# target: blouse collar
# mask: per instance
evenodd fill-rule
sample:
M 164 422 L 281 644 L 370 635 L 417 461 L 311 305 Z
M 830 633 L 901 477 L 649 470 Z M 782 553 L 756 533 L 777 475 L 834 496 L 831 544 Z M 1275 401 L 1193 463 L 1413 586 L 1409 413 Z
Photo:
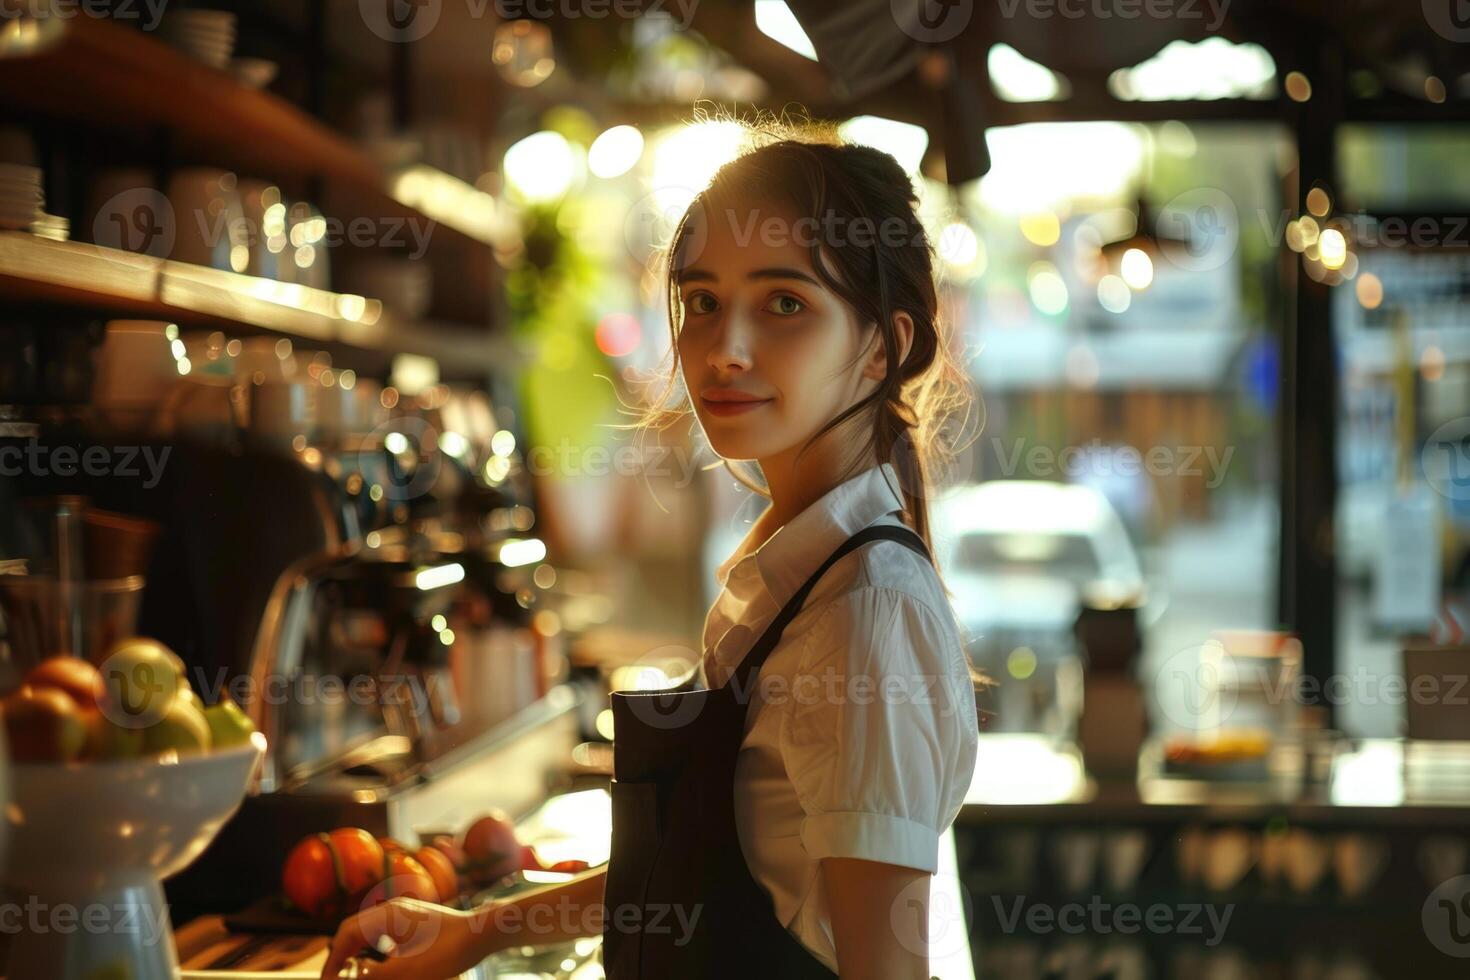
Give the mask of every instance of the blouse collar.
M 896 471 L 891 461 L 871 467 L 835 486 L 776 531 L 755 551 L 737 559 L 745 549 L 751 532 L 717 570 L 717 578 L 722 588 L 737 588 L 739 583 L 754 577 L 777 602 L 789 598 L 836 548 L 852 535 L 887 515 L 904 510 Z

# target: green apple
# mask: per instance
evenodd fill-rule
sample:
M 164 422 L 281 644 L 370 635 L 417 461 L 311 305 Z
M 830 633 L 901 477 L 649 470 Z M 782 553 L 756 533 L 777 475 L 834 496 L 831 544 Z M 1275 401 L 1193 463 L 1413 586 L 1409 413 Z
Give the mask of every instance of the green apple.
M 225 696 L 220 702 L 205 709 L 204 714 L 212 736 L 212 747 L 217 749 L 242 744 L 248 741 L 256 729 L 251 720 L 233 700 Z
M 170 649 L 165 646 L 163 648 L 171 662 L 176 668 L 178 675 L 178 687 L 180 691 L 194 692 L 188 674 L 188 669 L 183 659 Z
M 124 727 L 146 728 L 166 715 L 177 695 L 182 677 L 179 658 L 163 644 L 149 638 L 135 637 L 120 641 L 108 650 L 100 668 L 106 690 L 102 708 L 111 720 Z
M 99 709 L 92 709 L 83 713 L 87 729 L 87 737 L 83 758 L 101 760 L 128 759 L 142 755 L 144 747 L 144 734 L 141 729 L 125 727 L 116 723 Z
M 211 744 L 210 727 L 202 711 L 187 699 L 174 698 L 158 721 L 144 729 L 144 748 L 150 754 L 176 749 L 180 754 L 207 751 Z

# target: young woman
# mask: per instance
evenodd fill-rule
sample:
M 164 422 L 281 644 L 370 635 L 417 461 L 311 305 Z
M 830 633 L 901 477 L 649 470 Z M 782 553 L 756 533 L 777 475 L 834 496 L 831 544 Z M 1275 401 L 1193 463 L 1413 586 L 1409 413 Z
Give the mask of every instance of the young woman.
M 770 138 L 721 169 L 680 222 L 668 255 L 674 364 L 667 393 L 687 398 L 713 450 L 726 461 L 756 461 L 760 476 L 730 470 L 771 502 L 718 573 L 722 590 L 708 614 L 699 682 L 674 692 L 613 695 L 615 749 L 612 856 L 607 866 L 536 894 L 461 912 L 401 900 L 366 911 L 342 924 L 322 976 L 335 978 L 350 956 L 389 937 L 398 955 L 364 965 L 360 976 L 428 980 L 455 975 L 499 949 L 601 934 L 608 978 L 780 977 L 926 978 L 928 897 L 941 837 L 958 813 L 975 765 L 978 731 L 971 668 L 930 550 L 926 476 L 943 453 L 938 428 L 965 404 L 969 388 L 950 356 L 939 319 L 930 245 L 916 216 L 913 186 L 891 155 L 808 132 L 797 138 Z

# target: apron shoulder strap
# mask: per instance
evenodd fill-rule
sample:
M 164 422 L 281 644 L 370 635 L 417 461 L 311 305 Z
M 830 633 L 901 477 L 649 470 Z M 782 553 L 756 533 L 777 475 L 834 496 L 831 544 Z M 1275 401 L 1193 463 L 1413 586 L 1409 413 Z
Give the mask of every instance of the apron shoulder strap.
M 855 533 L 839 546 L 787 601 L 739 665 L 727 683 L 737 683 L 736 692 L 750 691 L 750 680 L 760 669 L 767 657 L 777 645 L 785 628 L 801 609 L 807 597 L 821 577 L 841 558 L 867 543 L 882 539 L 897 541 L 930 561 L 929 553 L 921 537 L 908 526 L 884 524 L 873 524 Z

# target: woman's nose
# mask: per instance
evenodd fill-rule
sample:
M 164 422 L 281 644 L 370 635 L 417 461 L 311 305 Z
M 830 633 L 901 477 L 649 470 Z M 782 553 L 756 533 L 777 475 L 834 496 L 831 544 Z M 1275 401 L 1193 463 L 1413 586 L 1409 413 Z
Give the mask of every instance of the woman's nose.
M 748 370 L 751 366 L 752 360 L 750 350 L 750 333 L 739 313 L 733 313 L 723 319 L 707 355 L 707 362 L 711 367 L 721 371 Z

